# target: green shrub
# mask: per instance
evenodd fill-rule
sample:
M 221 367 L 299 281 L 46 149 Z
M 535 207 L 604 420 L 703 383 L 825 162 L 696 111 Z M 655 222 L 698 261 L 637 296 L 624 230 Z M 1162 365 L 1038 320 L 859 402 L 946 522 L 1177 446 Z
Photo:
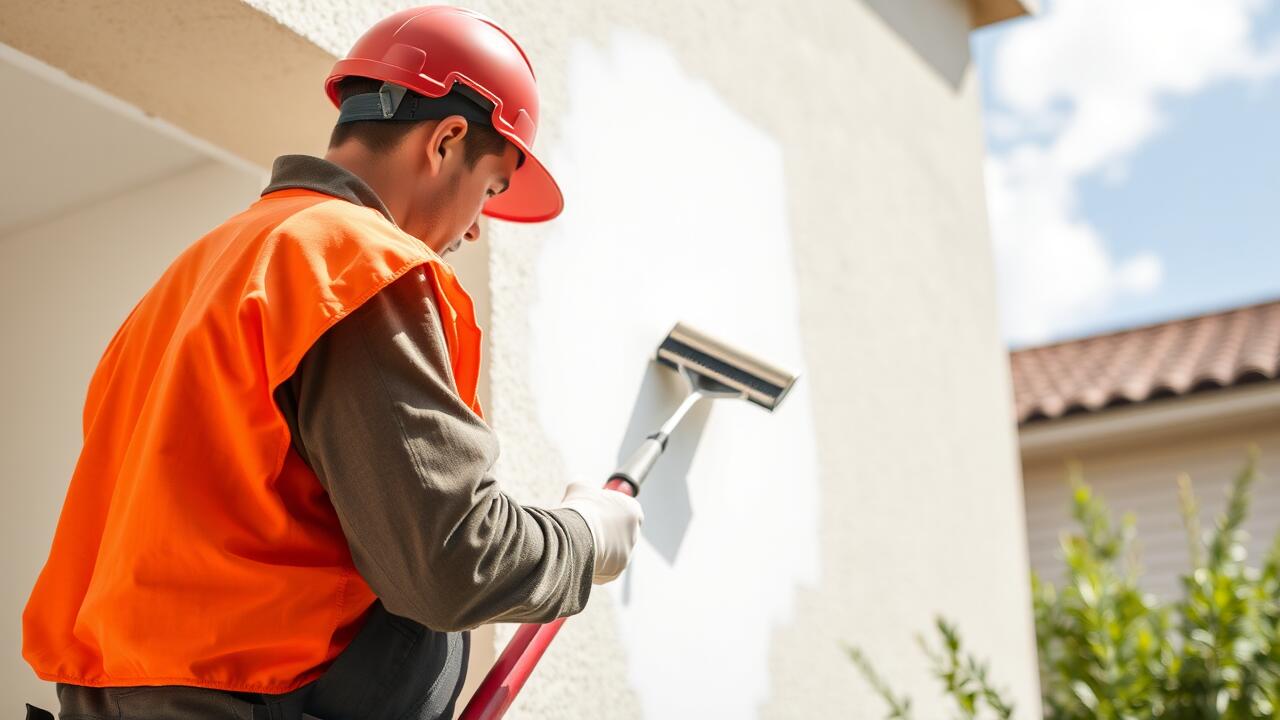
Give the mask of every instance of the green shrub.
M 1140 589 L 1133 517 L 1125 517 L 1118 525 L 1104 502 L 1081 480 L 1079 467 L 1072 467 L 1073 513 L 1078 531 L 1064 537 L 1062 547 L 1067 576 L 1061 587 L 1031 578 L 1044 715 L 1049 720 L 1133 720 L 1155 718 L 1174 720 L 1238 720 L 1276 717 L 1280 697 L 1280 532 L 1260 568 L 1247 566 L 1243 527 L 1249 506 L 1249 492 L 1257 477 L 1255 452 L 1231 484 L 1226 510 L 1209 531 L 1202 531 L 1198 505 L 1187 477 L 1179 477 L 1179 496 L 1190 549 L 1191 569 L 1182 579 L 1183 597 L 1164 604 Z M 945 695 L 953 701 L 962 719 L 1013 717 L 1012 705 L 988 683 L 986 665 L 965 654 L 954 626 L 938 619 L 941 652 L 924 647 Z M 889 719 L 910 720 L 911 699 L 896 695 L 858 648 L 847 649 L 856 667 L 890 708 Z

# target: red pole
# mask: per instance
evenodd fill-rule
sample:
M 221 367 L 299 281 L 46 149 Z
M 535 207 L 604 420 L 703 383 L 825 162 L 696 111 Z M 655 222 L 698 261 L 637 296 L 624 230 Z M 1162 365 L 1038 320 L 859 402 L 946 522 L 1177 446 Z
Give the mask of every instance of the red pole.
M 564 623 L 564 617 L 545 624 L 525 624 L 521 625 L 460 715 L 458 720 L 497 720 L 503 716 L 522 688 L 539 660 Z M 605 488 L 635 496 L 634 487 L 626 480 L 615 478 L 606 483 Z

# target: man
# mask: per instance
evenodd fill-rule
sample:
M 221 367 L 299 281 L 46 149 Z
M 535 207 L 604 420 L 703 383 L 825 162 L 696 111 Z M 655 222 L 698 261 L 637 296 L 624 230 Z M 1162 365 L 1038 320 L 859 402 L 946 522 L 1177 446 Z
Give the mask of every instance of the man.
M 480 236 L 479 213 L 520 222 L 553 219 L 563 205 L 555 181 L 531 152 L 537 117 L 536 81 L 515 41 L 487 18 L 456 8 L 430 7 L 402 11 L 375 25 L 336 66 L 326 89 L 341 111 L 326 158 L 280 157 L 261 199 L 186 249 L 135 308 L 110 343 L 90 384 L 84 415 L 84 443 L 49 556 L 24 613 L 24 656 L 41 678 L 57 682 L 63 718 L 139 720 L 154 718 L 434 718 L 451 716 L 466 666 L 468 628 L 492 621 L 547 621 L 581 611 L 593 584 L 615 579 L 626 566 L 643 516 L 632 497 L 572 483 L 559 509 L 525 508 L 501 492 L 489 474 L 498 446 L 476 399 L 480 338 L 469 298 L 441 256 Z

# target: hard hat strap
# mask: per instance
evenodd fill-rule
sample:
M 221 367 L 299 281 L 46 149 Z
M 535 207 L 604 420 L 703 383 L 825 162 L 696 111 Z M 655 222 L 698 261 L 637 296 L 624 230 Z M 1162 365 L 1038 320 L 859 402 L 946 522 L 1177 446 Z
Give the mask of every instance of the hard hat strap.
M 370 120 L 395 120 L 400 121 L 423 120 L 436 120 L 455 115 L 462 116 L 469 122 L 491 126 L 492 105 L 484 101 L 478 94 L 464 92 L 462 85 L 456 85 L 450 93 L 440 98 L 431 98 L 409 92 L 403 87 L 388 82 L 383 84 L 379 92 L 355 95 L 343 100 L 337 124 Z M 482 103 L 489 104 L 488 108 L 483 107 Z

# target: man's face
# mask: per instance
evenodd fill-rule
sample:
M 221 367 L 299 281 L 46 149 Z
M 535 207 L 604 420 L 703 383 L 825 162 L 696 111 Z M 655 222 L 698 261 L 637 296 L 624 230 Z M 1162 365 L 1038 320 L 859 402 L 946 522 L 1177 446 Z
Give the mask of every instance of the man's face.
M 434 251 L 442 255 L 459 248 L 464 240 L 474 241 L 480 238 L 479 218 L 484 205 L 489 199 L 506 190 L 516 169 L 519 155 L 515 147 L 508 142 L 502 154 L 484 154 L 472 165 L 466 158 L 461 143 L 466 139 L 459 137 L 458 141 L 446 142 L 436 151 L 439 155 L 438 172 L 427 175 L 419 186 L 418 196 L 425 212 L 420 213 L 422 228 L 404 228 L 421 239 Z

